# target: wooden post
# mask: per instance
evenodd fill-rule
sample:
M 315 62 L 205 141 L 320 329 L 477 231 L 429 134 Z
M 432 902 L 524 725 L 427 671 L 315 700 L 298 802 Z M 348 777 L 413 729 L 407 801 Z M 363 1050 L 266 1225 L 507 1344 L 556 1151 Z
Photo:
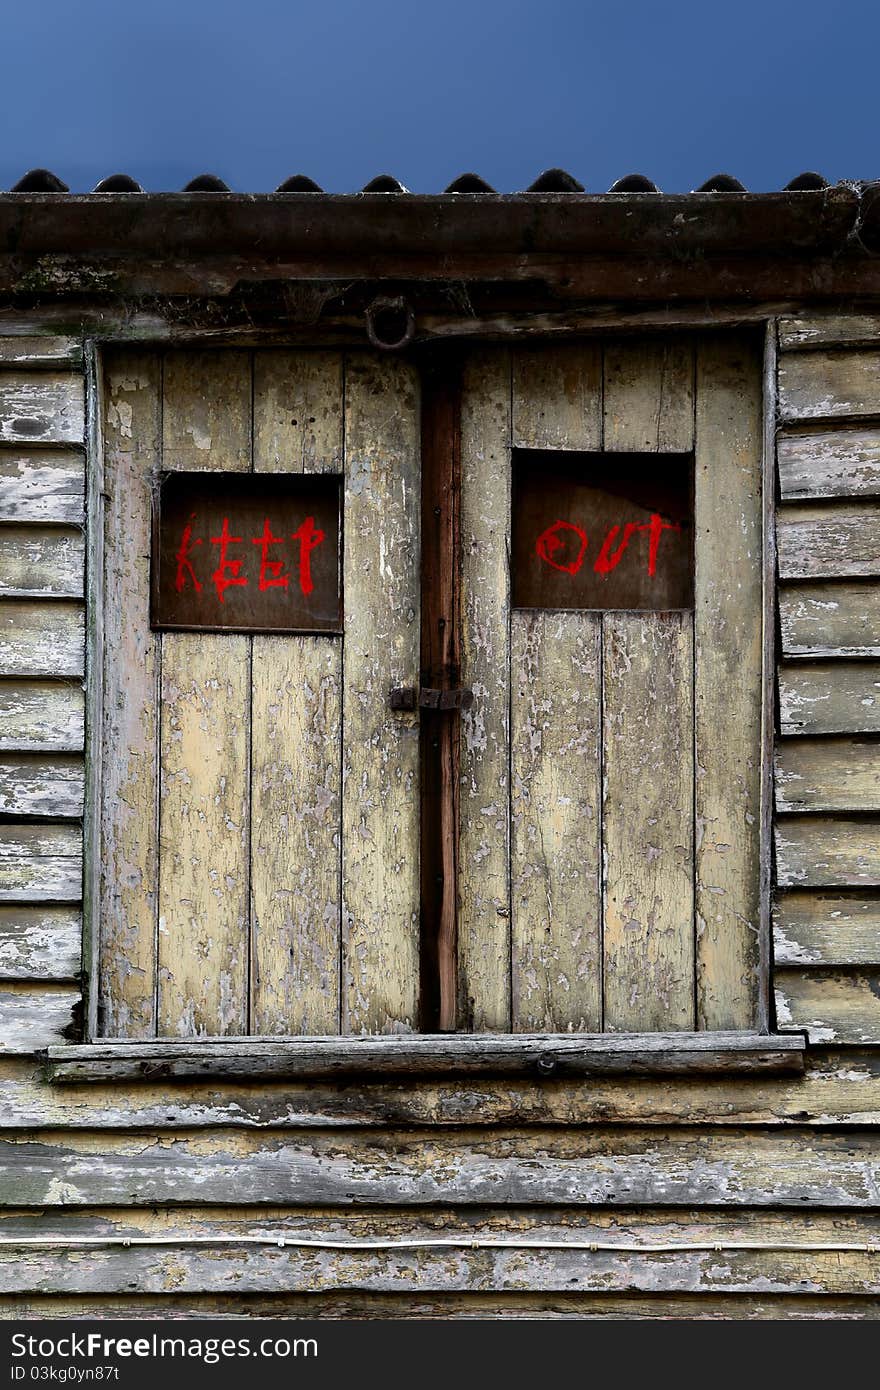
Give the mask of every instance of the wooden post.
M 461 485 L 460 436 L 461 369 L 459 360 L 448 352 L 433 354 L 423 364 L 421 445 L 422 465 L 422 552 L 421 685 L 441 689 L 458 687 L 461 679 L 460 619 L 460 507 Z M 459 710 L 421 710 L 422 809 L 421 814 L 421 1029 L 426 1032 L 455 1030 L 457 1022 L 457 909 L 459 788 Z

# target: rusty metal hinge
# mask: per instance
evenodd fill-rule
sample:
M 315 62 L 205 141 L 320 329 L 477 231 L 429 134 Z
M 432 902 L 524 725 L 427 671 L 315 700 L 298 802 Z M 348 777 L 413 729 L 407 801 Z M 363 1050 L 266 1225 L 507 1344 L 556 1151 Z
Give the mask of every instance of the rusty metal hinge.
M 445 712 L 450 712 L 469 708 L 473 701 L 473 691 L 467 688 L 450 688 L 444 689 L 425 687 L 404 687 L 392 689 L 389 694 L 390 709 L 400 711 L 414 711 L 419 708 Z

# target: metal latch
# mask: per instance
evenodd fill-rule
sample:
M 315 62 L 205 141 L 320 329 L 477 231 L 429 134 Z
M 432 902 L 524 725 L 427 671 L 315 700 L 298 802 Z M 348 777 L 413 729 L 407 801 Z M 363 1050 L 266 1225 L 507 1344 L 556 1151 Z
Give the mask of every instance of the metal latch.
M 392 689 L 389 694 L 390 709 L 400 711 L 414 711 L 418 708 L 440 711 L 455 711 L 469 708 L 473 702 L 473 691 L 467 688 L 450 688 L 444 689 L 424 687 L 404 687 Z

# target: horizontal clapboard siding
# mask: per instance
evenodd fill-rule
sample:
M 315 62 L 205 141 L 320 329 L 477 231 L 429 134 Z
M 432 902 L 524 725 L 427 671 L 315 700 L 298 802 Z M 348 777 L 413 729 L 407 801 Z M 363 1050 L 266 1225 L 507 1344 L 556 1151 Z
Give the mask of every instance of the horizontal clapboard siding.
M 74 338 L 24 336 L 0 338 L 0 817 L 0 1026 L 0 1051 L 29 1052 L 69 1037 L 80 990 L 71 986 L 81 972 L 82 817 L 84 793 L 85 543 L 85 399 L 82 344 Z
M 873 581 L 785 584 L 779 590 L 779 611 L 783 657 L 846 658 L 880 657 L 880 585 Z
M 880 1045 L 880 735 L 880 442 L 880 380 L 880 318 L 873 316 L 821 316 L 779 322 L 779 410 L 782 426 L 776 442 L 780 503 L 777 514 L 779 627 L 783 660 L 779 670 L 780 737 L 775 752 L 776 854 L 777 891 L 773 911 L 777 1024 L 806 1030 L 813 1044 L 854 1047 Z

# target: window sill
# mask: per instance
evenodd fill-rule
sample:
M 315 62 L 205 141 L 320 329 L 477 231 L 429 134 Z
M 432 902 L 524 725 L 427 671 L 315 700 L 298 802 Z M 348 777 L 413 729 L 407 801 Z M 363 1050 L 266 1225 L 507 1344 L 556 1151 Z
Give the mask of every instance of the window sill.
M 450 1034 L 337 1037 L 333 1036 L 274 1039 L 171 1039 L 137 1042 L 105 1042 L 48 1048 L 45 1055 L 48 1080 L 60 1084 L 185 1080 L 381 1077 L 388 1076 L 425 1077 L 531 1076 L 540 1079 L 626 1075 L 798 1074 L 804 1071 L 804 1035 L 717 1032 L 654 1034 Z

